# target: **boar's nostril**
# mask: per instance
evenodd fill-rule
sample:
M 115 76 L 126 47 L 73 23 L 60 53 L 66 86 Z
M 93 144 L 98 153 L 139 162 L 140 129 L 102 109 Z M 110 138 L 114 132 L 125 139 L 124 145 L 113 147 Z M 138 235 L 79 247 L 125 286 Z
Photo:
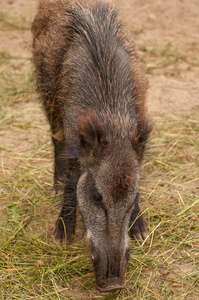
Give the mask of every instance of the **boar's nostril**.
M 97 289 L 101 292 L 108 292 L 116 290 L 123 289 L 125 288 L 125 285 L 124 284 L 120 284 L 116 283 L 118 284 L 110 284 L 104 287 L 97 286 Z

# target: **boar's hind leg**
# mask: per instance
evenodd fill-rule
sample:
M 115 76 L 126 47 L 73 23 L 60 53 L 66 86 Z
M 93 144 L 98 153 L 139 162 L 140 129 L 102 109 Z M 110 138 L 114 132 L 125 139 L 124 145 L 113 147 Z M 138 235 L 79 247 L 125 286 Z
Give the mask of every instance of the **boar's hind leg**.
M 139 241 L 145 240 L 147 237 L 149 233 L 148 234 L 147 226 L 146 222 L 142 214 L 138 217 L 139 213 L 140 215 L 140 210 L 138 202 L 138 199 L 139 195 L 137 195 L 135 205 L 133 211 L 131 212 L 130 221 L 129 228 L 130 226 L 130 234 L 132 238 L 134 237 Z
M 55 233 L 55 237 L 58 242 L 70 242 L 73 234 L 74 234 L 76 222 L 76 205 L 77 207 L 76 190 L 77 185 L 80 175 L 80 169 L 78 161 L 75 159 L 71 159 L 67 161 L 66 181 L 64 191 L 63 201 L 61 211 L 58 219 L 56 223 Z

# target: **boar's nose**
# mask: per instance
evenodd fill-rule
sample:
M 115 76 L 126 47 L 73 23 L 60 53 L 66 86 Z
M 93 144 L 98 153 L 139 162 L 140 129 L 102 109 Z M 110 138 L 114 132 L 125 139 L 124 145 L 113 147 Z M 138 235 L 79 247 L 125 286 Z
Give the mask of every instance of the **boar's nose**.
M 119 250 L 113 248 L 103 249 L 105 251 L 100 251 L 96 249 L 93 245 L 93 259 L 94 257 L 93 263 L 96 277 L 97 285 L 97 289 L 102 292 L 109 292 L 115 290 L 124 289 L 125 287 L 124 282 L 123 284 L 124 275 L 126 267 L 128 261 L 128 257 L 129 249 L 124 250 L 124 254 L 123 251 L 117 251 Z
M 97 289 L 101 292 L 108 292 L 116 290 L 123 289 L 125 288 L 125 285 L 124 284 L 120 284 L 116 282 L 115 283 L 113 282 L 107 285 L 102 287 L 98 285 L 97 284 Z

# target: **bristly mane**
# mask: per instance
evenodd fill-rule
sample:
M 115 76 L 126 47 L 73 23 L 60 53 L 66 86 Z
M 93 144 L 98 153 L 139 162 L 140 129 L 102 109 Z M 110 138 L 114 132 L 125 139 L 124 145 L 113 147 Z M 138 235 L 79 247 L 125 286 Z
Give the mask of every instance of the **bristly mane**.
M 118 19 L 116 11 L 106 5 L 99 3 L 95 6 L 95 2 L 91 7 L 84 4 L 76 4 L 72 10 L 68 10 L 67 16 L 69 20 L 67 27 L 69 31 L 73 32 L 75 47 L 70 51 L 76 51 L 76 60 L 70 61 L 71 73 L 72 77 L 71 81 L 76 83 L 72 86 L 73 92 L 71 96 L 72 101 L 82 110 L 89 107 L 89 110 L 97 112 L 97 117 L 106 122 L 105 127 L 110 129 L 113 135 L 120 135 L 124 132 L 131 138 L 133 146 L 141 161 L 145 150 L 148 137 L 151 130 L 151 126 L 146 116 L 145 98 L 148 82 L 140 65 L 140 61 L 135 49 L 133 41 L 127 42 L 126 37 L 126 33 Z M 122 128 L 118 133 L 118 127 Z M 81 95 L 76 93 L 81 91 Z M 116 125 L 115 122 L 121 122 Z M 127 117 L 127 122 L 124 121 Z

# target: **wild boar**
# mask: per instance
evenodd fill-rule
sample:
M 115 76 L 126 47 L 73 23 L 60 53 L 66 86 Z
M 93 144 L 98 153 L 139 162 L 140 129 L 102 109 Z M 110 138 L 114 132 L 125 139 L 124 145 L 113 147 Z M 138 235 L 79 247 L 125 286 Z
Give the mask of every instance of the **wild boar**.
M 148 138 L 151 130 L 151 126 L 147 116 L 145 101 L 148 82 L 142 68 L 134 43 L 120 21 L 117 12 L 110 4 L 99 1 L 90 1 L 48 0 L 40 3 L 32 25 L 33 41 L 33 58 L 37 81 L 37 88 L 51 128 L 55 155 L 54 188 L 55 193 L 63 190 L 63 205 L 56 226 L 56 237 L 60 242 L 70 241 L 75 230 L 76 220 L 76 207 L 78 206 L 85 228 L 87 235 L 91 239 L 93 263 L 98 289 L 103 292 L 124 288 L 123 279 L 129 257 L 128 227 L 131 236 L 135 236 L 139 239 L 145 239 L 147 235 L 147 228 L 143 216 L 137 217 L 140 211 L 138 202 L 139 196 L 139 184 L 141 167 Z

